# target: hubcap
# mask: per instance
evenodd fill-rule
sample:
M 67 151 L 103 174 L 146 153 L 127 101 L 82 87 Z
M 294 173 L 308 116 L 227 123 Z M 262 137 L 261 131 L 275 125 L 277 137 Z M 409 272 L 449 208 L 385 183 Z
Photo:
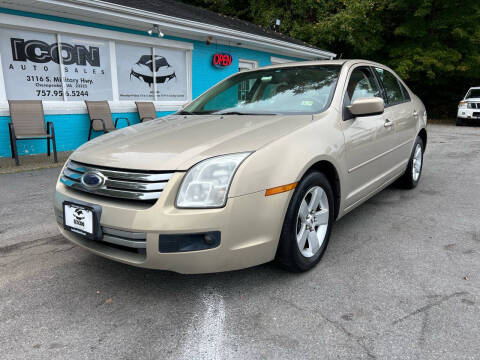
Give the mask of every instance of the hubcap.
M 416 181 L 419 179 L 422 167 L 422 148 L 420 144 L 417 144 L 415 150 L 413 158 L 412 175 L 414 181 Z
M 308 191 L 302 200 L 297 217 L 297 221 L 296 234 L 298 247 L 303 256 L 308 257 L 308 258 L 314 256 L 320 249 L 324 243 L 328 227 L 329 215 L 329 207 L 327 195 L 321 187 L 315 186 Z

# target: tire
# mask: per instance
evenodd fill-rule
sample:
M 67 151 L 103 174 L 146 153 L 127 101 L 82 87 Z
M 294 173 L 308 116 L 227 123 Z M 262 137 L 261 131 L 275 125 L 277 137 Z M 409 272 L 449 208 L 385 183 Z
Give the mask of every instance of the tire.
M 310 270 L 319 262 L 325 251 L 328 243 L 334 218 L 334 200 L 332 188 L 328 180 L 324 174 L 317 171 L 313 171 L 304 176 L 296 188 L 288 207 L 281 233 L 276 259 L 277 263 L 282 267 L 294 272 L 302 272 Z M 300 249 L 301 245 L 297 242 L 297 236 L 304 241 L 302 250 Z M 317 199 L 318 205 L 316 208 L 313 199 Z M 302 213 L 307 215 L 303 215 L 299 212 L 302 204 Z M 317 214 L 316 221 L 312 213 Z M 317 231 L 310 231 L 313 227 Z
M 409 161 L 407 168 L 404 174 L 399 178 L 398 182 L 402 187 L 407 189 L 411 189 L 415 188 L 418 184 L 420 180 L 423 167 L 424 144 L 421 138 L 417 136 Z M 421 153 L 418 155 L 417 150 L 420 149 Z M 416 165 L 417 167 L 415 173 L 413 170 Z M 420 164 L 418 168 L 418 165 L 418 159 L 420 159 Z
M 463 119 L 461 118 L 457 118 L 456 121 L 456 126 L 463 126 L 464 124 Z

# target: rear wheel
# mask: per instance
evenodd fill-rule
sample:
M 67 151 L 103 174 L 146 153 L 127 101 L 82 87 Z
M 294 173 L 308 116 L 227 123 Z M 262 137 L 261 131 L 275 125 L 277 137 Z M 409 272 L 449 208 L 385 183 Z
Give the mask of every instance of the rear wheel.
M 423 140 L 417 136 L 410 159 L 409 160 L 408 166 L 405 172 L 399 180 L 400 185 L 408 189 L 412 189 L 416 187 L 420 179 L 423 166 L 423 157 L 424 147 Z
M 329 239 L 334 213 L 333 192 L 330 183 L 323 173 L 314 171 L 305 176 L 295 190 L 289 205 L 283 226 L 277 254 L 277 262 L 281 265 L 289 270 L 297 272 L 307 271 L 316 265 L 320 260 L 326 249 Z

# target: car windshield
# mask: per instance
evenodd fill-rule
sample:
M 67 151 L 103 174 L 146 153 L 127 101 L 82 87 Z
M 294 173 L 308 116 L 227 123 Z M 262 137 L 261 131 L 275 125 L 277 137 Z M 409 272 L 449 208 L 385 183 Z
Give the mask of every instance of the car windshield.
M 466 99 L 471 98 L 480 98 L 480 89 L 470 89 L 467 94 Z
M 236 114 L 240 115 L 247 114 L 251 115 L 260 114 L 310 114 L 322 112 L 328 107 L 331 101 L 341 67 L 336 65 L 319 65 L 315 66 L 300 66 L 269 69 L 240 73 L 222 82 L 199 97 L 186 107 L 179 113 L 190 114 Z

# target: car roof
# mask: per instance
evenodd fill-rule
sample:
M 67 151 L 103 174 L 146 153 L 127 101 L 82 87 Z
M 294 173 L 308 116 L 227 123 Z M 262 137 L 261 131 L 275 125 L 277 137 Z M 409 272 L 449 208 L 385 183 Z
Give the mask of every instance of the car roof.
M 261 67 L 261 69 L 268 69 L 279 68 L 303 66 L 322 65 L 351 65 L 359 63 L 375 66 L 387 67 L 384 65 L 373 61 L 360 59 L 338 59 L 336 60 L 317 60 L 311 61 L 289 62 L 285 63 L 266 66 Z M 249 71 L 257 70 L 258 69 L 253 69 Z

